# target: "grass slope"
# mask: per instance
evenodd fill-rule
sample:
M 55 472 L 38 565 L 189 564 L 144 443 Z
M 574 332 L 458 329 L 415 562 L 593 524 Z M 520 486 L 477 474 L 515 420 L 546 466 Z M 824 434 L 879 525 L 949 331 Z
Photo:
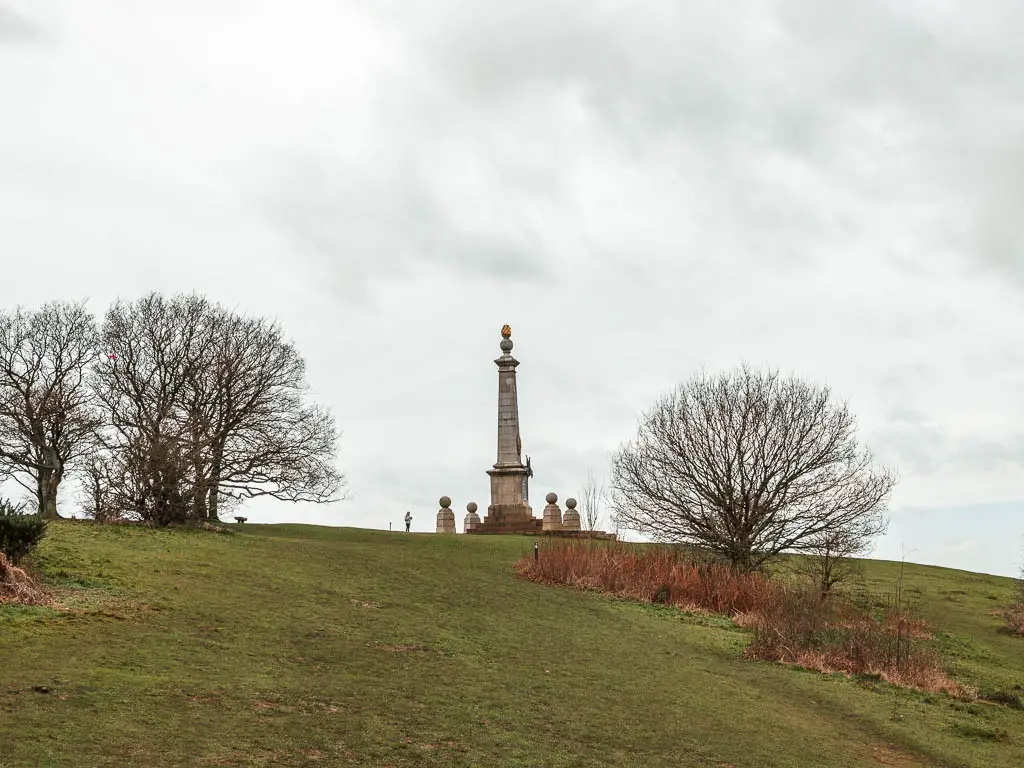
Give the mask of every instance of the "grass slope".
M 991 703 L 973 704 L 741 659 L 747 636 L 728 622 L 516 580 L 511 565 L 533 542 L 520 537 L 435 536 L 294 525 L 243 526 L 235 536 L 66 522 L 54 523 L 38 557 L 49 582 L 60 586 L 72 613 L 13 606 L 0 607 L 0 766 L 532 766 L 1003 766 L 1024 766 L 1024 712 Z M 1024 640 L 997 633 L 999 621 L 988 614 L 1012 598 L 1012 580 L 908 564 L 903 587 L 948 632 L 939 639 L 965 679 L 984 688 L 1011 689 L 1024 683 Z M 897 563 L 868 563 L 868 582 L 878 590 L 892 592 Z

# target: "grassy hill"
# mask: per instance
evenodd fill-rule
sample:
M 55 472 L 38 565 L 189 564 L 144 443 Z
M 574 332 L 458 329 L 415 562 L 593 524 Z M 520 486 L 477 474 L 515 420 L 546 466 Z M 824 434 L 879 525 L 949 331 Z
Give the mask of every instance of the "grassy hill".
M 71 611 L 0 605 L 0 766 L 524 766 L 991 766 L 1024 767 L 1024 711 L 1003 705 L 901 691 L 871 680 L 851 680 L 740 658 L 748 636 L 729 622 L 516 580 L 511 565 L 533 542 L 520 537 L 449 537 L 295 525 L 243 526 L 233 535 L 63 522 L 54 524 L 39 553 L 39 565 Z M 1012 580 L 908 564 L 903 587 L 943 633 L 937 640 L 962 678 L 984 690 L 1024 693 L 1024 640 L 1001 634 L 991 612 L 1012 599 Z M 898 564 L 870 561 L 866 578 L 872 590 L 892 592 Z

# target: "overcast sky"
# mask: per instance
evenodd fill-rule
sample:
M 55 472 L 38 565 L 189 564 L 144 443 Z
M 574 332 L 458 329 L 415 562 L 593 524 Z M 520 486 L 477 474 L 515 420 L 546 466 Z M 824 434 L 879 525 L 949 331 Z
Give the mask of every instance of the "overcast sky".
M 248 511 L 251 522 L 290 521 L 385 528 L 412 510 L 415 530 L 433 531 L 439 495 L 452 496 L 460 529 L 467 500 L 486 506 L 495 451 L 498 329 L 513 326 L 524 452 L 533 456 L 532 501 L 539 516 L 544 492 L 577 496 L 588 469 L 607 475 L 607 454 L 635 432 L 637 416 L 665 391 L 701 369 L 716 370 L 747 360 L 829 384 L 859 415 L 863 438 L 902 478 L 892 502 L 892 528 L 874 554 L 1013 576 L 1024 555 L 1024 348 L 1021 343 L 1024 290 L 1024 5 L 1019 2 L 661 2 L 523 0 L 513 3 L 304 0 L 0 0 L 0 304 L 35 306 L 52 299 L 86 299 L 99 316 L 116 297 L 197 291 L 242 312 L 278 318 L 306 357 L 315 398 L 333 409 L 344 432 L 339 462 L 349 477 L 352 500 L 326 507 L 257 502 Z

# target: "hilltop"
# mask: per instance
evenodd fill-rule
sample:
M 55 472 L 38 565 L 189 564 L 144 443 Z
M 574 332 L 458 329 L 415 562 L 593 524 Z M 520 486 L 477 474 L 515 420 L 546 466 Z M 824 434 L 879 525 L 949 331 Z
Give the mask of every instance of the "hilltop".
M 229 534 L 60 521 L 53 524 L 37 555 L 38 567 L 68 610 L 0 605 L 0 766 L 544 766 L 1015 766 L 1024 765 L 1024 712 L 1007 705 L 899 690 L 874 680 L 852 680 L 741 658 L 749 635 L 728 621 L 515 579 L 512 563 L 533 547 L 528 537 L 439 536 L 298 525 L 233 525 Z M 1024 640 L 1001 633 L 993 612 L 1014 597 L 1011 579 L 907 564 L 903 586 L 938 632 L 936 642 L 954 664 L 957 677 L 985 692 L 1024 693 Z M 892 592 L 899 563 L 866 561 L 866 585 L 879 593 Z

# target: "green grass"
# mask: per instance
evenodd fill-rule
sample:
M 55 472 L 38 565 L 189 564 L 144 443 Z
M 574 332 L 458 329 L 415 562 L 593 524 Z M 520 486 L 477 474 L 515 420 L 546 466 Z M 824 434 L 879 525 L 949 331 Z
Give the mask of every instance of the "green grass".
M 491 768 L 550 766 L 998 766 L 1024 766 L 1024 711 L 992 702 L 967 702 L 742 659 L 748 635 L 722 620 L 516 580 L 511 564 L 533 544 L 523 537 L 436 536 L 295 525 L 243 526 L 233 535 L 57 522 L 39 550 L 39 566 L 73 611 L 0 606 L 0 766 L 487 766 Z M 938 641 L 962 679 L 990 692 L 1024 687 L 1024 640 L 998 633 L 999 620 L 989 614 L 1013 598 L 1012 580 L 908 564 L 903 589 L 944 632 Z M 870 562 L 865 577 L 872 590 L 892 592 L 898 563 Z

